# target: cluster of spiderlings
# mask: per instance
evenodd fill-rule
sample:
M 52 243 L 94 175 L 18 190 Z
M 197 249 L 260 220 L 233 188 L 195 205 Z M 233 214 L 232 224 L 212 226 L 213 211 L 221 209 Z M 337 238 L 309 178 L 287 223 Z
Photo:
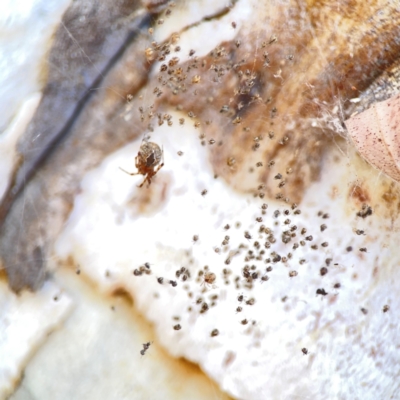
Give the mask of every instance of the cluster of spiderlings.
M 210 310 L 218 303 L 218 295 L 213 292 L 208 299 L 206 292 L 217 290 L 220 285 L 233 285 L 237 292 L 237 303 L 232 307 L 232 311 L 240 315 L 240 324 L 247 325 L 256 322 L 244 317 L 247 309 L 257 303 L 257 298 L 251 292 L 255 285 L 264 284 L 265 290 L 275 280 L 274 273 L 284 267 L 289 291 L 291 286 L 306 270 L 327 282 L 338 263 L 330 257 L 329 224 L 330 215 L 325 211 L 319 211 L 316 216 L 319 223 L 305 226 L 301 209 L 285 194 L 296 172 L 291 162 L 278 170 L 278 159 L 264 159 L 261 151 L 269 146 L 290 146 L 292 136 L 283 134 L 276 127 L 252 135 L 251 145 L 246 148 L 253 153 L 249 172 L 263 170 L 271 175 L 273 193 L 265 180 L 259 180 L 251 190 L 251 195 L 262 200 L 271 197 L 279 201 L 281 205 L 273 207 L 266 203 L 255 206 L 254 215 L 251 221 L 224 221 L 221 225 L 221 237 L 209 250 L 221 255 L 220 262 L 199 270 L 192 280 L 188 267 L 176 267 L 175 276 L 166 278 L 157 276 L 158 283 L 169 289 L 187 290 L 190 305 L 187 310 L 209 318 Z M 215 112 L 245 134 L 251 134 L 252 128 L 247 124 L 246 109 L 252 104 L 263 103 L 269 111 L 269 117 L 272 121 L 279 113 L 272 97 L 261 98 L 257 88 L 261 84 L 257 71 L 249 66 L 260 60 L 243 60 L 237 63 L 233 55 L 236 49 L 243 48 L 243 40 L 236 40 L 233 45 L 219 46 L 204 58 L 198 58 L 194 50 L 189 51 L 189 61 L 180 62 L 179 34 L 174 34 L 164 43 L 153 42 L 146 50 L 146 59 L 158 67 L 157 83 L 152 89 L 154 104 L 139 107 L 140 119 L 148 124 L 147 128 L 152 131 L 155 125 L 175 126 L 183 130 L 188 123 L 198 129 L 198 140 L 212 152 L 219 152 L 218 148 L 224 144 L 222 139 L 207 133 L 213 122 L 211 117 L 203 119 L 194 105 L 203 99 L 213 105 L 217 103 L 212 94 L 205 96 L 202 86 L 212 81 L 216 86 L 224 84 L 224 77 L 232 74 L 238 80 L 228 102 L 218 104 Z M 158 111 L 157 102 L 172 94 L 175 99 L 176 108 L 181 114 L 176 122 L 171 114 Z M 342 283 L 333 281 L 329 286 L 312 288 L 313 296 L 325 297 L 338 295 Z M 270 68 L 271 64 L 279 61 L 271 59 L 266 47 L 277 43 L 277 37 L 273 36 L 262 43 L 260 55 L 264 68 Z M 223 159 L 224 167 L 233 173 L 240 168 L 240 154 L 231 154 Z M 308 258 L 310 254 L 322 256 L 326 265 L 318 264 L 315 269 L 307 268 Z M 364 204 L 357 213 L 357 217 L 364 219 L 372 215 L 374 210 L 368 205 Z M 205 237 L 194 234 L 192 238 L 192 246 L 201 247 Z M 134 275 L 148 274 L 151 270 L 145 266 L 134 270 Z M 199 193 L 207 203 L 209 188 L 199 187 Z M 234 230 L 239 230 L 242 242 L 233 244 Z M 182 105 L 180 100 L 189 94 L 196 99 Z M 356 228 L 354 232 L 356 236 L 366 236 L 365 230 Z M 368 256 L 367 247 L 358 247 L 361 256 Z M 218 328 L 210 332 L 211 338 L 219 335 Z M 346 245 L 343 252 L 353 251 L 353 246 Z M 184 148 L 176 153 L 180 156 L 188 154 Z M 382 305 L 383 313 L 389 312 L 389 305 Z M 176 324 L 172 328 L 179 331 L 182 325 Z M 307 356 L 308 348 L 301 348 L 302 353 Z M 285 294 L 282 298 L 283 303 L 290 297 Z M 288 55 L 286 60 L 293 61 L 293 55 Z M 203 295 L 196 298 L 196 290 Z M 362 313 L 366 314 L 367 310 L 361 306 Z M 243 295 L 242 291 L 246 291 L 248 295 Z
M 301 247 L 321 251 L 326 263 L 314 271 L 321 277 L 329 276 L 329 268 L 339 265 L 332 258 L 326 256 L 326 246 L 329 229 L 328 223 L 329 215 L 325 212 L 318 212 L 317 217 L 327 221 L 320 226 L 314 223 L 314 230 L 310 227 L 304 226 L 304 220 L 300 219 L 301 211 L 297 205 L 273 209 L 265 203 L 260 206 L 254 206 L 255 216 L 248 226 L 242 227 L 245 222 L 237 223 L 233 221 L 221 223 L 221 240 L 213 249 L 219 253 L 227 255 L 220 259 L 220 264 L 213 264 L 211 271 L 207 265 L 198 271 L 196 279 L 190 281 L 190 284 L 198 285 L 204 295 L 208 290 L 216 288 L 214 284 L 229 285 L 233 283 L 238 291 L 237 299 L 238 303 L 231 308 L 234 313 L 246 315 L 246 307 L 250 307 L 257 303 L 257 296 L 251 296 L 251 291 L 255 284 L 268 283 L 273 276 L 274 269 L 287 268 L 287 275 L 290 279 L 294 279 L 303 272 L 301 266 L 306 263 L 307 252 L 303 252 L 306 256 L 296 258 L 296 252 Z M 209 297 L 199 296 L 195 301 L 195 307 L 191 306 L 187 309 L 207 318 L 208 311 L 218 303 L 218 294 L 212 293 Z M 331 293 L 327 287 L 314 287 L 314 295 L 324 298 L 329 295 L 335 296 L 341 287 L 340 282 L 336 282 L 330 286 L 337 291 Z M 175 271 L 175 279 L 186 281 L 191 276 L 187 267 L 181 267 Z M 242 232 L 242 242 L 232 245 L 232 235 L 236 237 L 235 232 Z M 239 321 L 240 325 L 252 326 L 256 323 L 250 319 L 242 317 Z M 227 267 L 236 258 L 243 261 L 242 267 L 237 271 L 237 266 Z M 271 213 L 268 226 L 256 219 Z M 353 233 L 357 236 L 366 235 L 364 230 L 355 229 Z M 197 246 L 199 237 L 195 235 L 192 242 L 192 246 Z M 214 329 L 209 336 L 213 337 L 219 335 L 218 329 Z M 390 306 L 384 305 L 382 309 L 384 313 L 388 312 Z M 176 281 L 169 280 L 170 286 L 176 287 Z M 160 285 L 164 282 L 163 278 L 157 278 Z M 189 290 L 188 297 L 193 298 L 193 292 Z M 176 330 L 181 329 L 179 324 L 172 327 Z M 361 307 L 363 315 L 368 312 L 365 308 Z M 244 295 L 240 290 L 246 290 L 249 295 Z
M 187 268 L 183 267 L 179 268 L 181 269 L 176 270 L 175 276 L 177 277 L 175 278 L 181 279 L 184 283 L 189 277 L 190 279 L 190 272 Z
M 361 210 L 356 213 L 357 217 L 360 217 L 364 219 L 368 217 L 369 216 L 371 216 L 373 212 L 371 207 L 366 204 L 363 204 Z
M 151 267 L 149 263 L 147 261 L 146 263 L 138 268 L 134 269 L 133 274 L 133 275 L 137 276 L 146 275 L 150 275 L 151 273 Z
M 152 89 L 156 101 L 164 95 L 204 96 L 202 84 L 208 85 L 211 81 L 217 85 L 223 85 L 223 79 L 232 73 L 239 83 L 234 91 L 232 101 L 228 104 L 222 105 L 219 109 L 221 114 L 230 120 L 234 126 L 242 124 L 242 117 L 237 113 L 245 110 L 246 106 L 256 103 L 263 103 L 262 99 L 256 88 L 259 77 L 253 69 L 249 68 L 253 61 L 242 59 L 236 63 L 232 57 L 241 45 L 241 40 L 237 40 L 229 47 L 219 46 L 202 59 L 197 58 L 195 50 L 192 50 L 180 57 L 181 49 L 179 45 L 180 35 L 174 32 L 167 41 L 160 43 L 153 40 L 144 52 L 148 63 L 157 65 L 158 71 L 157 83 Z M 149 121 L 148 130 L 153 131 L 152 119 L 156 118 L 159 126 L 166 123 L 170 126 L 174 125 L 172 118 L 169 114 L 157 113 L 155 104 L 145 107 L 139 107 L 140 116 L 142 121 Z M 212 121 L 208 119 L 202 121 L 191 108 L 185 110 L 181 103 L 177 102 L 177 111 L 186 111 L 187 116 L 196 128 L 211 125 Z M 277 42 L 277 37 L 274 35 L 262 42 L 261 47 L 264 53 L 258 57 L 263 63 L 264 68 L 270 67 L 270 61 L 268 56 L 267 47 Z M 202 145 L 213 145 L 222 146 L 223 142 L 212 137 L 206 138 L 205 132 L 199 135 Z M 169 6 L 160 13 L 156 25 L 160 25 L 172 12 L 173 7 Z M 254 135 L 252 146 L 253 150 L 258 150 L 263 139 L 263 134 Z M 229 157 L 227 163 L 230 167 L 234 167 L 236 157 Z M 216 100 L 210 94 L 205 100 L 211 104 Z M 149 2 L 148 9 L 162 9 L 159 4 L 155 7 Z M 271 107 L 271 115 L 276 115 L 277 111 L 276 107 Z M 180 117 L 179 125 L 184 125 L 186 118 Z M 257 166 L 262 167 L 264 162 L 258 161 Z M 154 33 L 154 28 L 149 29 L 150 36 Z M 271 139 L 275 135 L 270 131 L 268 135 Z M 251 128 L 243 127 L 244 131 L 249 132 Z M 289 138 L 285 137 L 281 142 L 286 143 Z M 182 64 L 180 58 L 186 58 Z M 270 99 L 265 103 L 272 103 Z M 285 62 L 290 59 L 285 57 Z M 190 61 L 186 61 L 188 56 Z

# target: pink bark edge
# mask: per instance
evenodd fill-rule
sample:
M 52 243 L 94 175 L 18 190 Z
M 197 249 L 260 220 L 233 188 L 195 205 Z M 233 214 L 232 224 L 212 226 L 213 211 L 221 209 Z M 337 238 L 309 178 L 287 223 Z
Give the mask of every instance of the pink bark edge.
M 352 117 L 345 122 L 348 132 L 356 147 L 361 156 L 374 166 L 395 180 L 400 182 L 400 93 L 388 100 L 375 104 L 365 111 Z

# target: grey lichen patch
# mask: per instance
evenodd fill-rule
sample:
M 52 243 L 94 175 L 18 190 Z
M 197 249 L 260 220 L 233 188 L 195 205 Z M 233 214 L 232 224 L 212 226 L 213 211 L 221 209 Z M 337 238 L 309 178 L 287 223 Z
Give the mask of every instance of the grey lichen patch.
M 0 251 L 9 279 L 10 286 L 17 292 L 25 288 L 37 290 L 45 279 L 48 250 L 70 210 L 74 195 L 78 192 L 80 178 L 83 172 L 101 160 L 104 154 L 138 134 L 128 130 L 121 137 L 122 128 L 116 136 L 111 122 L 107 129 L 105 122 L 110 120 L 122 111 L 120 103 L 127 88 L 121 91 L 116 101 L 115 94 L 120 90 L 115 83 L 110 93 L 107 89 L 107 74 L 114 84 L 112 66 L 118 61 L 119 65 L 136 65 L 135 73 L 130 76 L 136 84 L 129 86 L 133 92 L 146 80 L 144 56 L 135 57 L 135 61 L 118 53 L 119 48 L 124 48 L 126 40 L 133 41 L 129 34 L 132 28 L 137 40 L 132 43 L 132 50 L 144 37 L 136 33 L 141 24 L 146 24 L 146 19 L 131 21 L 126 19 L 126 6 L 122 1 L 117 8 L 114 4 L 110 13 L 106 7 L 98 9 L 96 5 L 97 24 L 84 24 L 78 16 L 85 16 L 88 10 L 84 6 L 74 3 L 64 16 L 63 22 L 60 26 L 50 56 L 48 78 L 42 101 L 18 148 L 25 161 L 15 173 L 8 191 L 2 201 L 0 209 L 2 226 L 1 231 Z M 104 26 L 115 23 L 124 15 L 124 24 L 110 36 L 105 35 Z M 62 71 L 66 64 L 70 68 L 67 79 Z M 89 77 L 86 85 L 82 85 L 82 75 Z M 111 92 L 114 102 L 109 103 L 107 99 Z M 97 89 L 102 81 L 105 86 L 101 89 Z M 109 138 L 113 138 L 117 141 L 112 145 Z M 87 113 L 81 115 L 84 106 Z M 96 37 L 97 41 L 89 39 Z

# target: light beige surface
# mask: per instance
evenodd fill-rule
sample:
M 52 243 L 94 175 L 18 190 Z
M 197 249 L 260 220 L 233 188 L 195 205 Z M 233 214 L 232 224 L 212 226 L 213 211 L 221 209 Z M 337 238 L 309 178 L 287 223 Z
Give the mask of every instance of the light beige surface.
M 130 298 L 121 292 L 111 296 L 102 296 L 78 275 L 73 268 L 66 266 L 56 273 L 55 278 L 71 296 L 75 306 L 73 312 L 62 328 L 52 334 L 40 348 L 25 370 L 21 385 L 10 400 L 35 399 L 145 399 L 206 399 L 226 399 L 216 384 L 206 377 L 198 367 L 188 362 L 171 358 L 159 344 L 151 326 L 136 310 Z M 142 343 L 152 342 L 144 357 L 140 353 Z
M 17 296 L 8 289 L 6 281 L 2 279 L 0 283 L 0 399 L 5 398 L 12 393 L 21 378 L 21 372 L 39 347 L 45 342 L 48 335 L 61 326 L 72 306 L 70 297 L 59 287 L 53 283 L 49 282 L 37 293 L 27 293 Z

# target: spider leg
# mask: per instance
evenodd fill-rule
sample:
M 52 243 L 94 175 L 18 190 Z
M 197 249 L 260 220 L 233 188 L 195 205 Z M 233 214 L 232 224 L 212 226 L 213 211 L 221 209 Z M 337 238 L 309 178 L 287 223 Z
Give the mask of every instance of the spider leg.
M 133 173 L 127 171 L 120 167 L 118 168 L 129 175 L 131 175 L 131 176 L 139 174 L 139 172 Z
M 154 174 L 154 175 L 164 166 L 164 162 L 163 162 L 155 169 Z
M 147 174 L 143 181 L 138 187 L 141 188 L 147 180 L 148 182 L 149 180 L 149 186 L 151 182 L 149 175 L 150 174 Z
M 141 187 L 143 186 L 147 179 L 147 176 L 142 182 L 141 184 L 136 187 L 142 188 Z

